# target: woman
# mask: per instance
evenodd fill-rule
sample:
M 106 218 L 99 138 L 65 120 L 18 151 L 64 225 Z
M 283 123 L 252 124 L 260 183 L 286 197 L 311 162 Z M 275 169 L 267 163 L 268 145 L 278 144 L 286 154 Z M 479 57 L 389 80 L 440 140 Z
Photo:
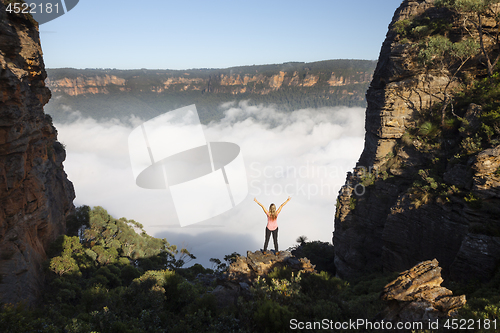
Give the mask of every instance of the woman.
M 266 228 L 265 233 L 264 254 L 266 254 L 268 244 L 271 233 L 273 236 L 274 246 L 276 254 L 278 254 L 278 231 L 277 218 L 283 207 L 292 198 L 288 196 L 288 198 L 276 211 L 276 207 L 274 203 L 271 204 L 268 211 L 255 197 L 254 200 L 257 204 L 259 204 L 266 214 L 268 218 L 268 222 Z

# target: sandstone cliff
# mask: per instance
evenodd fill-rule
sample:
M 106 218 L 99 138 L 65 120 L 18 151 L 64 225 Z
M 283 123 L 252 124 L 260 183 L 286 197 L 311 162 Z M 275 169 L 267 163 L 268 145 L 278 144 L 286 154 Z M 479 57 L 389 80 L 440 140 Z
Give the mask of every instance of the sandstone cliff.
M 190 70 L 185 71 L 173 70 L 144 70 L 140 71 L 108 70 L 94 70 L 52 69 L 48 70 L 49 76 L 46 82 L 53 94 L 63 93 L 71 96 L 99 94 L 107 94 L 118 91 L 127 92 L 141 91 L 161 94 L 170 91 L 199 91 L 205 93 L 229 93 L 235 95 L 246 93 L 263 94 L 289 87 L 305 88 L 318 87 L 325 88 L 326 93 L 333 92 L 335 87 L 363 84 L 368 84 L 372 77 L 374 63 L 370 61 L 338 60 L 333 60 L 314 63 L 306 63 L 237 67 L 224 69 Z
M 205 124 L 222 119 L 224 115 L 221 106 L 225 103 L 245 101 L 251 105 L 274 105 L 284 112 L 297 109 L 337 106 L 366 106 L 365 93 L 372 76 L 375 65 L 375 61 L 359 60 L 328 60 L 311 63 L 291 63 L 234 67 L 222 69 L 158 70 L 82 69 L 63 68 L 59 69 L 48 69 L 47 85 L 51 90 L 53 97 L 44 110 L 53 117 L 55 122 L 73 121 L 72 111 L 79 111 L 81 115 L 99 120 L 112 118 L 127 119 L 132 115 L 149 118 L 162 114 L 166 111 L 196 103 L 201 122 Z
M 481 126 L 481 106 L 455 104 L 455 108 L 446 110 L 446 124 L 423 122 L 419 119 L 439 119 L 440 106 L 453 91 L 455 95 L 477 77 L 484 77 L 486 73 L 484 56 L 479 53 L 467 59 L 460 69 L 464 75 L 453 77 L 456 68 L 438 68 L 438 64 L 424 66 L 417 64 L 418 49 L 424 45 L 417 32 L 432 28 L 432 23 L 441 24 L 447 29 L 443 34 L 455 42 L 465 39 L 473 26 L 465 26 L 465 20 L 447 8 L 435 8 L 433 0 L 405 0 L 397 10 L 390 25 L 367 96 L 365 147 L 354 172 L 348 174 L 346 184 L 341 190 L 338 198 L 334 232 L 335 262 L 338 276 L 346 278 L 357 276 L 367 271 L 400 271 L 408 269 L 419 262 L 438 258 L 444 274 L 460 280 L 476 279 L 487 280 L 492 277 L 500 260 L 499 208 L 500 204 L 499 187 L 500 146 L 496 140 L 482 140 L 475 134 Z M 484 30 L 490 29 L 493 37 L 495 24 L 492 17 L 484 17 Z M 404 31 L 411 31 L 413 37 L 403 38 Z M 493 41 L 485 39 L 486 48 L 493 45 Z M 495 129 L 490 131 L 493 138 L 499 136 Z M 427 138 L 434 135 L 433 141 Z
M 5 10 L 5 0 L 0 2 L 0 190 L 0 302 L 14 302 L 23 301 L 31 304 L 39 293 L 42 280 L 41 263 L 46 257 L 45 252 L 50 242 L 65 231 L 65 219 L 74 208 L 73 204 L 74 194 L 72 183 L 68 181 L 62 164 L 65 158 L 65 150 L 57 140 L 57 132 L 53 125 L 50 117 L 44 114 L 43 107 L 50 99 L 50 92 L 44 83 L 46 77 L 38 33 L 38 27 L 31 17 L 19 14 L 8 14 Z

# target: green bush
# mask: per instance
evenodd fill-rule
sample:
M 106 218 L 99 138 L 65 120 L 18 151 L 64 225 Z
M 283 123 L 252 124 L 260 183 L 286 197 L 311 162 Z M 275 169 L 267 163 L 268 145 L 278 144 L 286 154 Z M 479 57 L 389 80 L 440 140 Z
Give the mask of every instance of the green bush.
M 309 242 L 305 241 L 297 246 L 291 248 L 292 254 L 298 258 L 308 258 L 311 264 L 315 265 L 315 269 L 318 271 L 325 271 L 334 274 L 336 273 L 335 268 L 334 262 L 334 258 L 335 254 L 333 245 L 327 242 L 315 241 L 311 241 Z
M 274 267 L 274 268 L 267 276 L 267 278 L 268 280 L 273 279 L 290 279 L 292 276 L 292 269 L 286 266 L 284 267 Z
M 303 275 L 301 282 L 301 287 L 304 294 L 312 297 L 318 299 L 330 299 L 339 295 L 341 291 L 348 287 L 348 284 L 344 281 L 340 279 L 335 277 L 331 277 L 327 272 L 322 271 L 318 274 L 307 274 Z
M 281 332 L 288 332 L 289 330 L 290 321 L 294 316 L 287 306 L 283 306 L 274 301 L 270 300 L 262 300 L 258 305 L 253 317 L 256 325 L 256 329 L 260 332 L 270 333 Z
M 438 131 L 438 129 L 437 125 L 429 121 L 427 121 L 420 125 L 419 130 L 419 134 L 430 137 L 430 136 L 434 136 Z
M 474 209 L 478 209 L 482 208 L 482 201 L 478 196 L 471 192 L 469 192 L 464 198 L 464 199 L 468 206 Z

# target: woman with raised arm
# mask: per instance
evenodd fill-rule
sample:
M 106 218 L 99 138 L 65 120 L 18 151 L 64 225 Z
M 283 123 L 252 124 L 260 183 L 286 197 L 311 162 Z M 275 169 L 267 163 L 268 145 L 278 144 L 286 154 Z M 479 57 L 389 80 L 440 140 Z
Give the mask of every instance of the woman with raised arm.
M 276 254 L 279 254 L 278 249 L 278 231 L 277 218 L 285 204 L 292 199 L 289 197 L 276 211 L 276 207 L 274 203 L 271 204 L 268 211 L 255 197 L 254 200 L 257 204 L 259 204 L 266 214 L 268 218 L 267 227 L 266 225 L 265 233 L 264 254 L 266 254 L 267 248 L 271 234 L 273 235 L 274 246 Z

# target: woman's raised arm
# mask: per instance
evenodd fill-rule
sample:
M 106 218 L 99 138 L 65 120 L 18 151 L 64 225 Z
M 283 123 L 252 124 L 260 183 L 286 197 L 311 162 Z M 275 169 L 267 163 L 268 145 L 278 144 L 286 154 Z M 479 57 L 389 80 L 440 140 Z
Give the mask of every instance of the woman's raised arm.
M 278 209 L 276 214 L 278 215 L 283 207 L 284 207 L 286 203 L 291 200 L 291 197 L 287 197 L 289 198 L 282 204 L 281 205 Z
M 267 216 L 268 214 L 269 216 L 269 213 L 263 205 L 255 198 L 254 197 L 254 201 L 263 209 Z

